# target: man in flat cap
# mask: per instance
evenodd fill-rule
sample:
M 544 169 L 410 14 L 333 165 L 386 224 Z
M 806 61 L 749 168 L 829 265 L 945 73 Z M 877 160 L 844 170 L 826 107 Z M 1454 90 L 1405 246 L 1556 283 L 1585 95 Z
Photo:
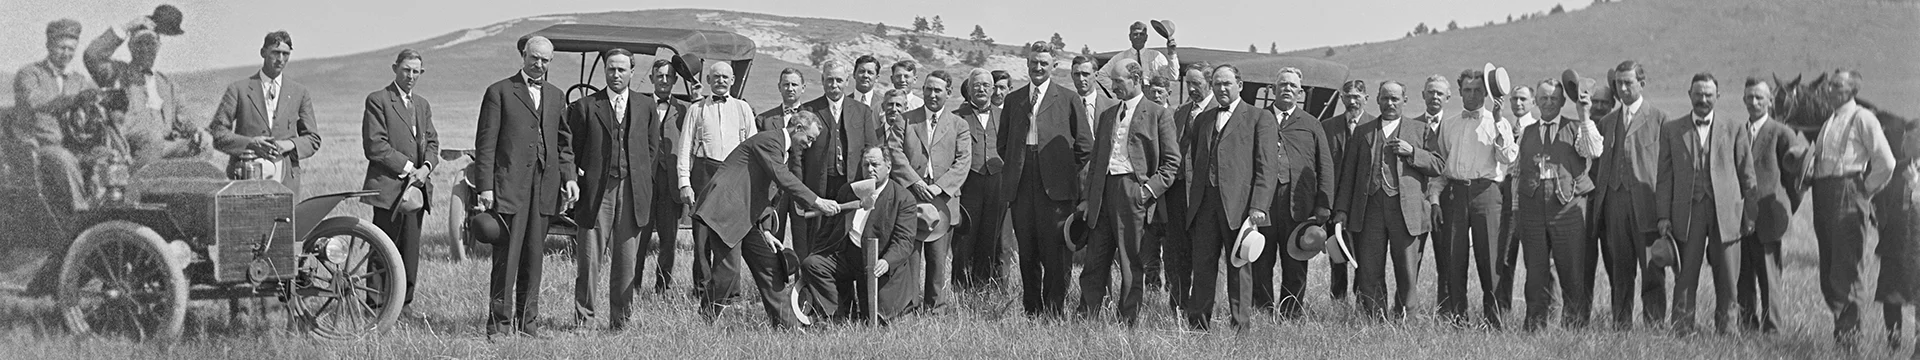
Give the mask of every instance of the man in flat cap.
M 64 134 L 56 115 L 72 108 L 78 93 L 95 87 L 79 71 L 70 67 L 83 27 L 77 20 L 62 19 L 48 23 L 46 30 L 46 47 L 48 51 L 44 60 L 28 64 L 17 71 L 13 82 L 14 108 L 17 112 L 13 121 L 7 124 L 14 137 L 8 141 L 6 151 L 16 168 L 25 169 L 33 167 L 32 157 L 22 156 L 29 153 L 38 154 L 41 176 L 63 175 L 58 181 L 43 181 L 51 191 L 65 191 L 64 195 L 73 201 L 54 204 L 57 210 L 75 210 L 86 206 L 81 195 L 81 176 L 75 156 L 62 146 Z

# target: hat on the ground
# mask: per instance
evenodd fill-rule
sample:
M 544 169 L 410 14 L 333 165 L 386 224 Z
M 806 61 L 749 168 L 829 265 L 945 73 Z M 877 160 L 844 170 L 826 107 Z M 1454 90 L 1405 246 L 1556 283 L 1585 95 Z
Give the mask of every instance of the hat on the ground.
M 162 35 L 175 36 L 184 34 L 184 30 L 180 27 L 183 19 L 183 13 L 176 7 L 169 4 L 158 5 L 149 18 L 156 26 L 154 31 Z
M 1308 261 L 1325 251 L 1329 235 L 1327 230 L 1320 222 L 1314 221 L 1300 223 L 1288 233 L 1286 249 L 1288 256 L 1298 261 Z
M 48 23 L 46 30 L 46 39 L 69 38 L 77 39 L 82 35 L 83 29 L 82 24 L 75 20 L 68 18 L 64 18 Z
M 499 214 L 489 211 L 482 211 L 469 216 L 466 220 L 467 235 L 480 243 L 495 245 L 501 245 L 507 236 L 508 229 L 504 220 Z
M 1233 267 L 1243 266 L 1256 260 L 1264 251 L 1266 240 L 1265 236 L 1258 231 L 1258 227 L 1249 220 L 1242 224 L 1236 237 L 1231 256 L 1230 263 Z

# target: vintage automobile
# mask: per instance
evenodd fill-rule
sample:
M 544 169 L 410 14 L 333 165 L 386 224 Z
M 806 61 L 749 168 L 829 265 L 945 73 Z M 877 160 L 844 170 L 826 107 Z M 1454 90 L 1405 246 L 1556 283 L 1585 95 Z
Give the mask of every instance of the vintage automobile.
M 44 191 L 55 185 L 38 167 L 45 160 L 18 146 L 6 146 L 9 161 L 0 168 L 0 231 L 0 246 L 15 251 L 39 250 L 54 255 L 31 273 L 33 280 L 22 294 L 54 298 L 58 317 L 75 334 L 108 334 L 144 340 L 166 340 L 181 337 L 190 300 L 271 297 L 283 302 L 290 328 L 324 339 L 354 339 L 392 327 L 399 314 L 407 285 L 396 245 L 369 221 L 349 216 L 326 217 L 340 201 L 373 193 L 361 191 L 322 195 L 296 202 L 293 190 L 271 180 L 228 180 L 226 173 L 208 162 L 196 160 L 162 160 L 122 174 L 113 197 L 89 193 L 86 207 L 58 205 L 70 198 L 63 192 Z
M 577 53 L 581 56 L 578 83 L 567 88 L 567 97 L 570 102 L 599 91 L 596 81 L 604 83 L 604 78 L 596 75 L 602 68 L 601 52 L 622 47 L 637 54 L 656 56 L 671 56 L 673 70 L 685 86 L 674 96 L 684 101 L 692 102 L 700 73 L 706 61 L 725 61 L 731 63 L 736 80 L 731 89 L 735 97 L 744 97 L 747 80 L 755 53 L 755 43 L 750 38 L 734 33 L 721 31 L 580 24 L 558 24 L 536 31 L 530 35 L 544 36 L 553 43 L 555 51 Z M 448 231 L 454 258 L 460 260 L 485 253 L 464 231 L 465 218 L 472 215 L 471 203 L 474 195 L 471 183 L 465 179 L 474 172 L 468 170 L 455 173 L 450 198 L 453 207 L 467 211 L 448 211 Z M 447 163 L 471 161 L 472 149 L 442 149 L 440 156 Z M 556 227 L 550 233 L 557 235 L 571 235 L 572 228 Z M 549 249 L 557 245 L 554 237 L 549 236 Z M 635 72 L 646 72 L 637 65 Z M 636 75 L 637 81 L 644 75 Z

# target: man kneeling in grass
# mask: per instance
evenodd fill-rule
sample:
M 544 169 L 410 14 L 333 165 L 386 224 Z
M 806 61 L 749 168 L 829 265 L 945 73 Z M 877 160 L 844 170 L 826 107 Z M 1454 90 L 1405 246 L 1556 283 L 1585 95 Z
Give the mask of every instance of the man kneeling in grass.
M 810 274 L 805 286 L 813 296 L 811 311 L 839 321 L 867 316 L 858 299 L 865 299 L 860 280 L 866 277 L 866 252 L 861 246 L 865 239 L 877 239 L 880 255 L 873 267 L 873 274 L 879 283 L 877 312 L 882 321 L 889 321 L 919 309 L 920 277 L 907 262 L 918 257 L 921 243 L 916 237 L 919 216 L 915 198 L 904 184 L 887 176 L 892 169 L 880 148 L 870 146 L 862 151 L 869 180 L 849 184 L 853 189 L 839 192 L 848 196 L 842 206 L 842 212 L 849 212 L 846 236 L 823 240 L 816 244 L 816 252 L 804 260 L 804 270 Z M 889 102 L 902 101 L 903 97 L 889 96 Z

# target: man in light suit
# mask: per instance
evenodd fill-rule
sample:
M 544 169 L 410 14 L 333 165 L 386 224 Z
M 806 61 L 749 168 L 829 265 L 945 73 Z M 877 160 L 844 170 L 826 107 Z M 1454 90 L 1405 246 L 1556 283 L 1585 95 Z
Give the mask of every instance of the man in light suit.
M 1191 152 L 1186 172 L 1191 213 L 1187 224 L 1192 238 L 1192 288 L 1185 311 L 1188 328 L 1205 331 L 1210 328 L 1217 279 L 1223 259 L 1230 257 L 1236 244 L 1236 233 L 1244 226 L 1272 226 L 1268 216 L 1280 167 L 1278 125 L 1272 113 L 1243 102 L 1239 97 L 1242 87 L 1238 69 L 1229 64 L 1212 69 L 1211 88 L 1220 105 L 1199 115 L 1188 133 Z M 1230 326 L 1243 332 L 1251 326 L 1251 269 L 1250 264 L 1226 270 L 1230 311 Z
M 46 28 L 47 57 L 20 68 L 15 74 L 12 83 L 14 104 L 11 113 L 0 113 L 0 117 L 12 116 L 3 129 L 9 136 L 3 146 L 8 155 L 6 163 L 23 172 L 38 167 L 46 197 L 56 215 L 65 217 L 71 211 L 89 208 L 83 175 L 74 153 L 64 146 L 67 136 L 58 117 L 75 106 L 84 90 L 94 89 L 94 85 L 78 70 L 71 66 L 83 28 L 77 20 L 61 19 L 49 23 Z M 113 49 L 107 49 L 110 56 Z
M 1752 156 L 1755 180 L 1754 199 L 1757 204 L 1751 216 L 1756 228 L 1742 240 L 1741 268 L 1737 298 L 1740 319 L 1744 329 L 1771 332 L 1777 331 L 1776 284 L 1781 272 L 1780 246 L 1799 203 L 1802 188 L 1789 179 L 1800 179 L 1803 157 L 1807 148 L 1806 140 L 1784 124 L 1770 117 L 1773 100 L 1773 86 L 1764 79 L 1747 78 L 1743 100 L 1749 117 L 1748 130 L 1754 145 Z
M 372 206 L 374 226 L 381 228 L 398 248 L 407 276 L 407 311 L 402 314 L 419 318 L 410 305 L 414 299 L 419 271 L 421 222 L 434 192 L 430 178 L 440 147 L 436 130 L 432 120 L 432 109 L 426 97 L 414 94 L 419 79 L 426 71 L 422 54 L 410 48 L 399 53 L 392 68 L 395 75 L 392 83 L 383 89 L 368 94 L 363 102 L 362 142 L 368 163 L 362 188 L 381 191 L 378 195 L 359 198 L 362 202 Z M 420 208 L 405 210 L 400 200 L 409 188 L 418 189 Z
M 961 288 L 978 289 L 999 278 L 998 270 L 1003 264 L 1000 260 L 1003 217 L 1005 213 L 1004 200 L 1000 198 L 1001 171 L 1005 164 L 1000 154 L 996 136 L 1001 126 L 1001 113 L 991 104 L 995 83 L 990 72 L 976 68 L 960 88 L 965 102 L 951 113 L 966 123 L 973 148 L 968 176 L 960 191 L 967 196 L 960 197 L 962 219 L 954 234 L 953 250 L 954 278 Z
M 787 328 L 803 326 L 786 271 L 797 271 L 800 264 L 784 263 L 780 242 L 767 236 L 779 232 L 783 209 L 816 210 L 832 216 L 839 210 L 837 201 L 819 198 L 803 184 L 795 173 L 800 167 L 793 163 L 815 141 L 819 132 L 817 119 L 808 112 L 794 117 L 787 128 L 760 132 L 740 142 L 727 156 L 702 193 L 708 196 L 697 204 L 693 217 L 697 226 L 706 227 L 713 236 L 708 247 L 718 254 L 741 256 L 760 293 L 761 302 L 773 326 Z M 720 313 L 722 298 L 729 295 L 717 289 L 731 289 L 740 277 L 739 268 L 727 261 L 716 261 L 707 279 L 710 283 L 698 311 L 709 323 Z
M 922 89 L 926 97 L 924 107 L 910 110 L 905 114 L 903 124 L 887 138 L 887 147 L 903 156 L 892 156 L 892 176 L 909 187 L 910 192 L 923 203 L 929 203 L 941 211 L 941 218 L 950 220 L 938 226 L 951 227 L 961 211 L 959 199 L 972 162 L 973 150 L 971 131 L 966 122 L 944 108 L 950 88 L 950 76 L 943 70 L 935 70 L 927 76 Z M 924 263 L 926 278 L 926 303 L 929 309 L 940 311 L 949 310 L 955 296 L 951 289 L 952 273 L 952 236 L 941 236 L 937 238 L 926 238 Z M 934 233 L 949 233 L 936 228 Z
M 1723 334 L 1733 326 L 1734 283 L 1741 264 L 1740 240 L 1753 226 L 1749 210 L 1754 203 L 1749 201 L 1754 188 L 1751 157 L 1752 146 L 1749 134 L 1741 123 L 1716 121 L 1713 110 L 1718 96 L 1716 79 L 1708 72 L 1693 76 L 1689 97 L 1693 106 L 1691 112 L 1675 121 L 1663 124 L 1656 196 L 1657 227 L 1662 234 L 1670 234 L 1678 244 L 1680 269 L 1676 272 L 1672 315 L 1675 330 L 1683 334 L 1692 333 L 1694 325 L 1694 300 L 1703 262 L 1713 264 L 1715 303 L 1713 315 L 1718 331 Z
M 1003 198 L 1011 200 L 1011 215 L 1020 250 L 1019 257 L 1023 286 L 1023 308 L 1029 316 L 1063 314 L 1069 282 L 1071 245 L 1059 229 L 1072 210 L 1073 202 L 1080 199 L 1080 170 L 1086 162 L 1092 146 L 1092 136 L 1069 89 L 1050 82 L 1050 72 L 1054 66 L 1055 50 L 1045 42 L 1035 42 L 1027 46 L 1030 85 L 1010 94 L 1003 110 L 1003 123 L 997 138 L 1006 163 L 1001 192 Z
M 880 145 L 868 145 L 859 162 L 865 169 L 859 177 L 873 180 L 876 184 L 869 194 L 858 194 L 846 185 L 840 190 L 844 217 L 835 218 L 848 223 L 835 227 L 847 230 L 828 237 L 815 248 L 819 251 L 805 259 L 803 271 L 810 275 L 803 281 L 811 296 L 814 311 L 837 321 L 862 318 L 866 315 L 859 304 L 866 298 L 861 284 L 866 266 L 864 240 L 872 239 L 883 247 L 875 252 L 880 255 L 875 264 L 879 316 L 883 322 L 889 322 L 917 309 L 923 296 L 920 285 L 921 278 L 907 264 L 917 255 L 922 242 L 916 235 L 919 225 L 918 201 L 907 189 L 907 184 L 889 176 L 891 164 Z
M 1625 330 L 1632 328 L 1633 296 L 1637 284 L 1641 290 L 1646 320 L 1650 322 L 1664 321 L 1666 311 L 1665 271 L 1642 263 L 1646 249 L 1657 237 L 1654 188 L 1660 173 L 1657 167 L 1660 153 L 1659 134 L 1668 117 L 1663 111 L 1646 104 L 1642 92 L 1647 72 L 1640 63 L 1629 60 L 1618 65 L 1610 75 L 1610 91 L 1622 104 L 1619 108 L 1598 120 L 1597 125 L 1605 143 L 1602 155 L 1592 170 L 1597 189 L 1592 193 L 1597 222 L 1590 230 L 1598 230 L 1602 245 L 1603 265 L 1611 282 L 1613 318 L 1616 329 Z M 1646 273 L 1636 283 L 1636 276 L 1644 265 Z
M 1161 237 L 1162 251 L 1165 267 L 1169 307 L 1176 312 L 1183 311 L 1192 286 L 1193 250 L 1188 227 L 1188 216 L 1191 205 L 1187 190 L 1189 174 L 1185 168 L 1191 165 L 1191 159 L 1183 159 L 1181 172 L 1177 173 L 1172 187 L 1178 190 L 1167 193 L 1158 203 L 1155 215 L 1157 223 L 1150 222 L 1150 232 L 1157 232 Z M 1174 109 L 1174 124 L 1180 137 L 1176 141 L 1184 156 L 1191 157 L 1194 153 L 1191 132 L 1197 127 L 1191 126 L 1202 113 L 1215 107 L 1211 89 L 1207 85 L 1207 74 L 1211 68 L 1209 64 L 1203 62 L 1190 65 L 1180 71 L 1185 72 L 1184 86 L 1187 92 L 1183 98 L 1187 101 Z
M 1277 310 L 1281 316 L 1291 319 L 1299 318 L 1303 312 L 1308 261 L 1293 259 L 1286 251 L 1289 233 L 1300 224 L 1325 220 L 1331 217 L 1335 187 L 1336 164 L 1333 160 L 1329 140 L 1320 121 L 1304 109 L 1303 70 L 1285 66 L 1277 75 L 1275 100 L 1269 109 L 1278 121 L 1280 154 L 1280 168 L 1270 212 L 1274 225 L 1259 229 L 1268 239 L 1267 249 L 1274 249 L 1261 255 L 1252 267 L 1254 305 L 1270 312 Z M 1280 287 L 1276 296 L 1274 286 L 1274 272 L 1277 264 L 1280 269 Z
M 1336 168 L 1334 174 L 1336 187 L 1333 193 L 1338 194 L 1338 187 L 1347 184 L 1345 179 L 1339 177 L 1338 166 L 1343 163 L 1346 145 L 1354 131 L 1359 125 L 1373 120 L 1374 116 L 1365 113 L 1365 107 L 1369 98 L 1366 81 L 1357 79 L 1348 81 L 1342 85 L 1339 101 L 1346 112 L 1322 121 L 1323 132 L 1327 137 L 1329 150 Z M 1349 280 L 1349 264 L 1335 264 L 1328 262 L 1330 272 L 1329 279 L 1330 298 L 1336 302 L 1344 302 L 1352 286 Z M 1347 239 L 1357 239 L 1357 229 L 1345 228 Z M 1351 240 L 1347 243 L 1351 246 Z
M 259 72 L 249 78 L 231 83 L 227 88 L 208 128 L 217 149 L 229 155 L 229 165 L 258 158 L 273 161 L 279 169 L 278 180 L 299 194 L 300 188 L 300 161 L 312 156 L 322 147 L 312 101 L 305 87 L 283 80 L 285 66 L 289 61 L 293 48 L 291 36 L 283 30 L 266 34 L 260 53 L 263 60 Z
M 1398 319 L 1404 317 L 1408 301 L 1417 282 L 1422 243 L 1416 239 L 1432 230 L 1430 208 L 1425 191 L 1427 182 L 1438 175 L 1444 166 L 1443 160 L 1422 146 L 1428 136 L 1425 124 L 1403 118 L 1399 108 L 1405 101 L 1403 86 L 1388 80 L 1380 85 L 1377 99 L 1381 113 L 1375 120 L 1359 126 L 1348 142 L 1340 172 L 1336 207 L 1331 223 L 1343 223 L 1360 234 L 1359 240 L 1354 242 L 1355 261 L 1360 265 L 1355 274 L 1355 291 L 1361 312 L 1368 317 Z M 1386 266 L 1389 259 L 1393 262 L 1392 268 L 1396 287 L 1390 304 L 1386 292 Z
M 652 212 L 655 199 L 652 187 L 657 181 L 655 167 L 658 136 L 654 131 L 656 103 L 643 99 L 641 93 L 631 88 L 633 53 L 620 47 L 605 52 L 606 89 L 569 105 L 567 122 L 574 137 L 573 149 L 580 172 L 581 204 L 572 209 L 571 216 L 579 227 L 592 230 L 575 241 L 575 321 L 594 321 L 600 316 L 593 301 L 602 248 L 611 252 L 611 269 L 608 275 L 609 330 L 618 331 L 626 328 L 630 315 L 634 289 L 641 284 L 647 250 L 643 229 L 655 225 Z
M 674 98 L 671 87 L 679 81 L 673 70 L 671 60 L 660 58 L 651 63 L 649 79 L 655 88 L 648 101 L 655 102 L 652 124 L 648 126 L 656 137 L 654 141 L 655 174 L 675 174 L 677 160 L 674 155 L 680 131 L 684 126 L 688 105 L 685 101 Z M 684 214 L 686 205 L 666 199 L 674 199 L 678 194 L 678 185 L 673 181 L 655 180 L 651 186 L 654 200 L 651 204 L 652 224 L 649 228 L 657 239 L 656 278 L 655 294 L 664 294 L 673 282 L 672 272 L 677 257 L 678 225 Z
M 1088 243 L 1087 262 L 1080 276 L 1081 289 L 1080 315 L 1087 317 L 1097 316 L 1105 300 L 1116 255 L 1119 261 L 1121 280 L 1116 309 L 1123 322 L 1132 327 L 1136 324 L 1143 299 L 1145 274 L 1142 243 L 1148 205 L 1170 190 L 1173 179 L 1180 168 L 1178 136 L 1169 110 L 1144 99 L 1141 86 L 1144 70 L 1131 59 L 1121 59 L 1110 75 L 1114 82 L 1114 92 L 1124 100 L 1100 115 L 1095 132 L 1094 152 L 1089 164 L 1081 213 L 1091 231 Z
M 538 338 L 547 337 L 534 325 L 539 316 L 538 297 L 547 225 L 553 216 L 565 216 L 564 209 L 571 208 L 579 194 L 570 127 L 565 126 L 565 93 L 547 81 L 547 65 L 552 61 L 552 43 L 543 37 L 529 35 L 518 42 L 522 66 L 516 74 L 492 84 L 484 91 L 476 132 L 475 166 L 479 172 L 474 178 L 476 208 L 500 214 L 509 229 L 507 238 L 495 246 L 489 283 L 490 309 L 487 320 L 487 333 L 490 338 L 497 335 L 523 335 Z

